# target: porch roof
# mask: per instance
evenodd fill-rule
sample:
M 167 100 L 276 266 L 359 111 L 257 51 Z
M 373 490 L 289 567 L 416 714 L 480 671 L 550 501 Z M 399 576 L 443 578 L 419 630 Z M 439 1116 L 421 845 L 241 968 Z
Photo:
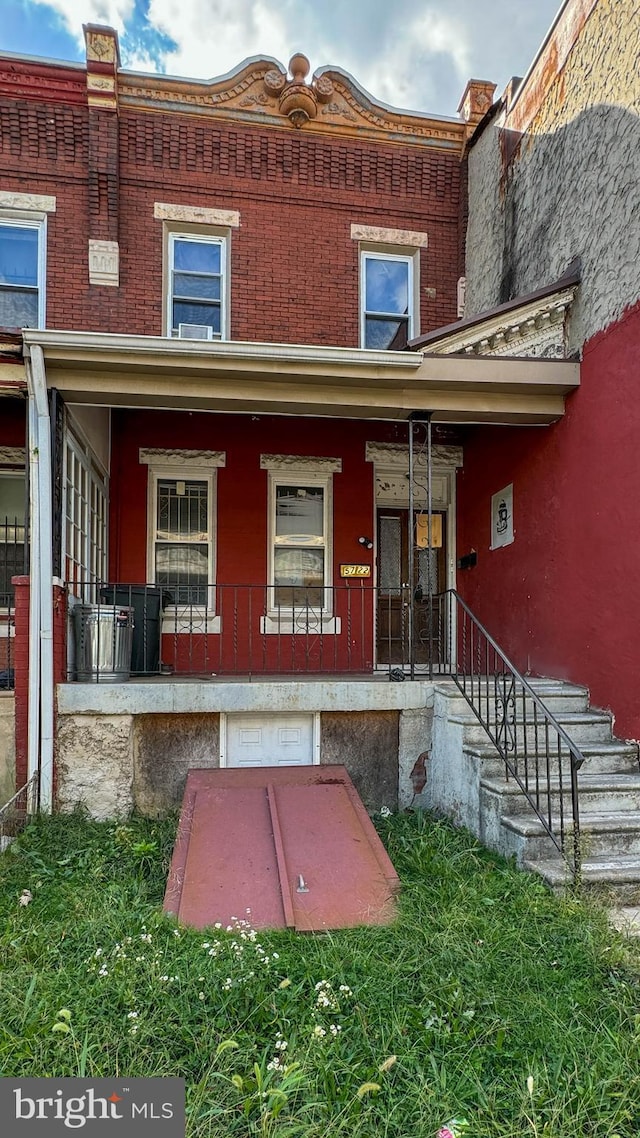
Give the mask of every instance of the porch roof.
M 112 407 L 151 407 L 159 409 L 243 412 L 405 421 L 412 412 L 433 412 L 433 422 L 540 424 L 554 422 L 564 414 L 564 397 L 579 386 L 579 363 L 557 359 L 459 357 L 415 352 L 380 352 L 355 348 L 225 341 L 193 341 L 109 333 L 24 330 L 25 355 L 42 349 L 48 387 L 58 389 L 67 402 Z

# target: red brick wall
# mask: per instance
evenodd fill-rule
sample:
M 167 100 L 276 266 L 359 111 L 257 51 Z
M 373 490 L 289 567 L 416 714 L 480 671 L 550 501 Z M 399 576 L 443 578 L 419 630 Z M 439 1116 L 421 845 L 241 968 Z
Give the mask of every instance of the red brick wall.
M 54 328 L 99 330 L 162 335 L 162 222 L 153 219 L 154 200 L 240 211 L 241 225 L 231 238 L 231 337 L 235 339 L 353 345 L 358 343 L 358 244 L 350 238 L 351 222 L 427 232 L 430 246 L 421 252 L 421 331 L 427 331 L 456 318 L 456 282 L 461 270 L 461 168 L 457 154 L 414 146 L 313 137 L 292 130 L 220 124 L 177 113 L 152 113 L 121 109 L 120 116 L 75 105 L 40 105 L 0 98 L 0 164 L 3 189 L 57 195 L 57 209 L 48 219 L 47 325 Z M 120 241 L 121 287 L 88 286 L 87 238 Z

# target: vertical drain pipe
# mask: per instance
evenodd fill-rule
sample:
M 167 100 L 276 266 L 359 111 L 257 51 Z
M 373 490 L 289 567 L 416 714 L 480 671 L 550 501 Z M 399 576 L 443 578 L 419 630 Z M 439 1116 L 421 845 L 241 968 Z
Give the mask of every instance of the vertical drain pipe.
M 29 568 L 30 585 L 29 594 L 29 638 L 27 780 L 39 774 L 40 760 L 40 708 L 39 704 L 40 682 L 40 594 L 39 583 L 40 549 L 39 504 L 37 417 L 32 390 L 30 361 L 25 360 L 28 386 L 28 450 L 29 472 L 29 549 L 30 553 Z M 36 812 L 39 802 L 39 781 L 34 793 L 30 793 L 29 811 Z
M 430 412 L 427 418 L 427 532 L 428 536 L 427 557 L 428 591 L 429 650 L 429 678 L 433 678 L 433 621 L 434 615 L 433 610 L 434 588 L 433 558 L 434 552 L 432 522 L 432 414 Z
M 414 503 L 413 482 L 414 477 L 413 412 L 409 417 L 409 510 L 407 542 L 408 546 L 408 591 L 409 595 L 408 614 L 408 627 L 410 666 L 410 677 L 413 681 L 415 677 L 414 619 L 414 604 L 415 576 L 414 567 L 415 545 Z
M 39 768 L 40 808 L 50 812 L 53 804 L 53 643 L 51 445 L 50 424 L 43 350 L 38 344 L 30 348 L 26 369 L 29 399 L 34 409 L 30 413 L 30 424 L 34 429 L 34 436 L 30 440 L 30 456 L 32 520 L 32 541 L 35 534 L 35 546 L 32 550 L 30 569 L 30 622 L 29 731 L 29 776 Z M 32 730 L 31 718 L 36 721 Z M 31 668 L 32 658 L 36 667 Z

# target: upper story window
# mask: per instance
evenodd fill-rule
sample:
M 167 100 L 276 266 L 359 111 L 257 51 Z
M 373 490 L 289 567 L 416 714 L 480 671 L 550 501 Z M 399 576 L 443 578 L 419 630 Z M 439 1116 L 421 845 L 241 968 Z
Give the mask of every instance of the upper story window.
M 415 334 L 415 309 L 414 256 L 362 251 L 361 256 L 361 347 L 377 350 L 401 350 Z
M 169 233 L 169 288 L 167 326 L 172 336 L 183 336 L 187 338 L 228 339 L 227 286 L 227 238 L 216 236 L 203 236 L 187 233 Z
M 44 327 L 44 301 L 45 261 L 44 221 L 7 218 L 0 216 L 0 326 L 7 328 Z

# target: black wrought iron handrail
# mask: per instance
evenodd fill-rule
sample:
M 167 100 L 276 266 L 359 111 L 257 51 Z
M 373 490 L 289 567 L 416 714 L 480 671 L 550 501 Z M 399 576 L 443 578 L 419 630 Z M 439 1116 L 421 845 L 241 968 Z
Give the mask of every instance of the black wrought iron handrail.
M 497 750 L 504 764 L 507 777 L 514 779 L 548 835 L 565 860 L 575 883 L 579 883 L 581 870 L 578 772 L 584 761 L 582 753 L 532 686 L 518 670 L 455 589 L 433 597 L 441 638 L 448 646 L 437 663 L 437 673 L 451 676 Z M 570 796 L 570 826 L 565 799 Z

